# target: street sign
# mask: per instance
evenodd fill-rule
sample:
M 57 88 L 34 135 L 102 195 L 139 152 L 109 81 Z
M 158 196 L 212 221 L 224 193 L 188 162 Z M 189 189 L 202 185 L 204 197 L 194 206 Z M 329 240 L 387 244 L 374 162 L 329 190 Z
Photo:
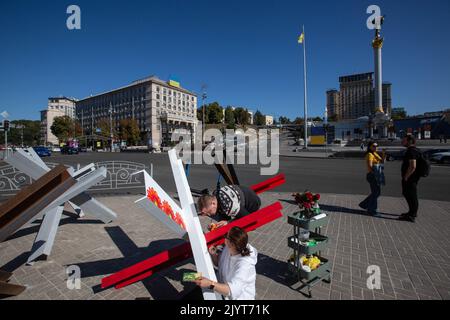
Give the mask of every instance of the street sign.
M 10 121 L 5 119 L 4 121 L 3 119 L 3 130 L 5 131 L 9 131 L 10 125 Z

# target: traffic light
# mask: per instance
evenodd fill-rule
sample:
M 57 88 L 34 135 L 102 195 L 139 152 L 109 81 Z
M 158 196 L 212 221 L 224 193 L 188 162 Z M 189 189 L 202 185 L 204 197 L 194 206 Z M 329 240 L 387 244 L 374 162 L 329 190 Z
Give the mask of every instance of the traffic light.
M 9 131 L 10 123 L 10 121 L 8 120 L 4 120 L 3 123 L 3 127 L 4 131 Z

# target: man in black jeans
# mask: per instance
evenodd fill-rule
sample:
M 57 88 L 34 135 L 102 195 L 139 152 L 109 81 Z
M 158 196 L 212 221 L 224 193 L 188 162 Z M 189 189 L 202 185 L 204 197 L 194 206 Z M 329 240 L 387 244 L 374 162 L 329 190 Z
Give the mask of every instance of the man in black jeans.
M 419 206 L 417 191 L 417 186 L 420 179 L 420 176 L 417 170 L 417 166 L 418 160 L 422 156 L 420 152 L 416 147 L 416 141 L 415 137 L 409 135 L 402 140 L 402 145 L 407 148 L 403 161 L 401 170 L 402 174 L 402 191 L 405 198 L 408 204 L 409 209 L 408 213 L 401 215 L 399 219 L 403 221 L 415 222 Z

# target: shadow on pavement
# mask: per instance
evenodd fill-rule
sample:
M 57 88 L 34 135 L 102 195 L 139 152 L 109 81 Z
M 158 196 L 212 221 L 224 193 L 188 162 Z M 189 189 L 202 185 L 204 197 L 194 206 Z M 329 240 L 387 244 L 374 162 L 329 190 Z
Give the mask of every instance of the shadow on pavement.
M 81 274 L 83 278 L 112 274 L 151 257 L 163 251 L 184 243 L 184 241 L 180 239 L 157 240 L 150 243 L 147 247 L 139 248 L 118 225 L 113 227 L 105 227 L 105 229 L 122 254 L 122 258 L 109 259 L 105 260 L 81 263 L 77 263 L 81 270 Z M 141 281 L 153 299 L 158 300 L 169 300 L 180 299 L 197 287 L 191 283 L 184 284 L 183 290 L 179 292 L 170 282 L 167 278 L 176 281 L 181 282 L 183 273 L 188 272 L 193 272 L 193 270 L 183 269 L 177 270 L 177 267 L 184 265 L 190 261 L 186 260 L 168 269 L 155 274 Z M 103 289 L 99 284 L 92 287 L 93 292 L 97 293 L 111 288 Z
M 297 281 L 288 270 L 288 266 L 287 262 L 277 260 L 269 256 L 259 253 L 258 256 L 258 262 L 256 265 L 256 270 L 257 274 L 262 275 L 278 283 L 286 286 L 290 286 L 294 285 Z
M 320 206 L 321 210 L 325 212 L 344 213 L 360 215 L 366 216 L 370 216 L 366 211 L 358 209 L 355 209 L 338 206 L 328 205 L 324 204 L 320 204 Z M 379 214 L 385 216 L 390 216 L 388 217 L 373 217 L 379 219 L 392 220 L 396 220 L 400 216 L 393 214 L 380 212 Z M 297 205 L 297 204 L 294 200 L 279 199 L 279 201 L 287 203 L 291 205 Z M 393 217 L 394 218 L 389 218 L 389 217 Z
M 368 216 L 372 216 L 366 212 L 367 211 L 357 209 L 353 209 L 344 207 L 328 205 L 321 204 L 320 207 L 323 211 L 327 212 L 344 213 Z M 395 217 L 397 217 L 400 215 L 397 215 L 386 213 L 379 212 L 380 215 Z M 390 220 L 397 220 L 397 218 L 378 217 L 374 217 L 374 218 Z
M 68 216 L 65 218 L 61 218 L 59 226 L 62 226 L 68 224 L 103 224 L 103 222 L 99 220 L 92 219 L 78 218 L 78 216 L 70 212 L 64 211 L 62 215 Z M 6 241 L 15 239 L 29 235 L 38 232 L 40 228 L 43 219 L 38 219 L 31 222 L 34 224 L 38 224 L 25 228 L 19 230 L 9 237 L 8 237 Z

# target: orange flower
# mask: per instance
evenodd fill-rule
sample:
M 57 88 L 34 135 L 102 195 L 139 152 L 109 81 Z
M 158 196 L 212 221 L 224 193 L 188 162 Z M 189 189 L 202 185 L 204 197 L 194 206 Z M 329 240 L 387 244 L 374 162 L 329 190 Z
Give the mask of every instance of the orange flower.
M 173 210 L 170 205 L 167 201 L 163 201 L 161 208 L 161 210 L 167 214 L 173 221 L 174 219 L 174 214 Z
M 154 188 L 149 188 L 147 191 L 147 198 L 159 208 L 161 207 L 161 200 L 158 194 Z
M 176 220 L 178 224 L 179 224 L 182 229 L 186 230 L 186 227 L 182 218 L 180 214 L 177 212 L 175 215 L 177 220 Z

